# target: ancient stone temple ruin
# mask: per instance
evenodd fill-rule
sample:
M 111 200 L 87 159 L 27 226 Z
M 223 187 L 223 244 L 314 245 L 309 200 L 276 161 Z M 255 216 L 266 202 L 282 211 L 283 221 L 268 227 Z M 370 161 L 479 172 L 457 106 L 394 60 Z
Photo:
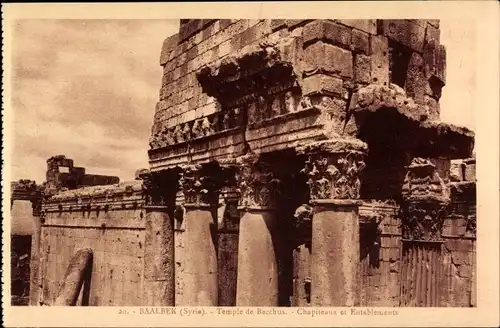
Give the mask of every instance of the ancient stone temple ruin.
M 32 288 L 31 304 L 183 306 L 476 306 L 475 249 L 476 216 L 474 136 L 470 130 L 440 121 L 440 94 L 445 85 L 446 51 L 440 43 L 439 20 L 201 20 L 181 20 L 179 33 L 165 39 L 159 60 L 164 72 L 150 136 L 149 169 L 139 171 L 135 181 L 61 191 L 47 196 L 43 201 L 38 232 L 36 288 Z

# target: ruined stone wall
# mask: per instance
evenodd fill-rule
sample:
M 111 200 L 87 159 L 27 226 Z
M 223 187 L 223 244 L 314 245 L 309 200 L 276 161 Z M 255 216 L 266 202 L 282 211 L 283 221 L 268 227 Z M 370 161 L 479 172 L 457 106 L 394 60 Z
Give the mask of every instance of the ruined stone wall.
M 399 218 L 399 207 L 393 203 L 388 203 L 372 201 L 366 201 L 360 209 L 360 250 L 361 260 L 360 264 L 361 294 L 361 301 L 363 306 L 398 306 L 400 295 L 401 239 L 401 226 Z
M 351 113 L 355 113 L 359 108 L 349 108 L 354 92 L 372 83 L 389 89 L 383 91 L 371 89 L 361 96 L 371 100 L 374 106 L 387 101 L 374 93 L 383 92 L 397 97 L 398 110 L 416 122 L 439 119 L 439 100 L 445 81 L 445 49 L 439 42 L 439 21 L 429 20 L 188 20 L 182 23 L 179 33 L 165 39 L 160 60 L 164 72 L 150 139 L 150 162 L 153 170 L 168 167 L 191 160 L 215 159 L 245 152 L 248 148 L 268 152 L 288 148 L 295 143 L 342 134 L 357 133 Z M 263 65 L 276 66 L 260 81 L 247 81 L 244 75 L 260 69 L 258 60 L 260 56 Z M 276 59 L 265 58 L 265 51 L 276 51 Z M 265 89 L 257 91 L 257 95 L 253 94 L 255 87 Z M 376 96 L 383 99 L 374 102 Z
M 58 155 L 52 157 L 47 160 L 46 183 L 46 194 L 53 194 L 60 190 L 75 189 L 87 186 L 106 185 L 119 183 L 119 178 L 114 176 L 87 174 L 85 168 L 74 166 L 74 161 L 68 158 L 64 155 Z
M 464 160 L 453 161 L 452 166 L 451 201 L 446 218 L 443 225 L 443 236 L 445 241 L 443 247 L 442 302 L 443 306 L 461 307 L 476 306 L 476 216 L 476 201 L 475 158 Z
M 70 260 L 79 249 L 90 248 L 93 252 L 93 264 L 90 287 L 89 306 L 119 305 L 141 305 L 143 295 L 145 219 L 144 203 L 141 180 L 114 185 L 89 187 L 59 193 L 47 200 L 43 206 L 40 249 L 41 253 L 40 278 L 43 294 L 40 300 L 50 305 L 58 295 Z M 81 305 L 81 294 L 79 302 Z

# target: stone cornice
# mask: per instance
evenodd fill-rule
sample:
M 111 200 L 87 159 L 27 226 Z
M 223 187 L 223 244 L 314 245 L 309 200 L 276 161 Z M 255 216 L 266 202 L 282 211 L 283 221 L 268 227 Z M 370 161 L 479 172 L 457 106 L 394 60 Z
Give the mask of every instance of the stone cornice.
M 228 98 L 239 98 L 253 93 L 257 91 L 265 91 L 269 86 L 282 83 L 286 80 L 294 80 L 296 76 L 294 69 L 296 55 L 295 38 L 268 38 L 256 45 L 250 45 L 245 47 L 233 55 L 223 58 L 208 66 L 204 66 L 197 73 L 197 78 L 206 94 L 217 98 L 221 103 L 225 103 Z
M 474 144 L 474 132 L 467 128 L 435 120 L 433 121 L 429 120 L 428 110 L 425 106 L 416 104 L 412 98 L 408 97 L 403 89 L 393 83 L 388 86 L 376 83 L 359 89 L 354 92 L 349 106 L 349 110 L 353 115 L 353 120 L 357 123 L 351 126 L 357 126 L 354 130 L 347 132 L 351 135 L 356 135 L 364 124 L 365 118 L 370 113 L 374 113 L 381 110 L 392 109 L 413 124 L 409 125 L 412 143 L 411 147 L 428 153 L 427 157 L 437 157 L 444 156 L 450 158 L 466 158 L 472 155 Z
M 143 191 L 143 182 L 139 180 L 135 180 L 114 185 L 104 185 L 88 187 L 60 192 L 45 200 L 44 207 L 50 207 L 53 205 L 75 205 L 104 203 L 120 203 L 130 199 L 138 200 L 142 199 Z

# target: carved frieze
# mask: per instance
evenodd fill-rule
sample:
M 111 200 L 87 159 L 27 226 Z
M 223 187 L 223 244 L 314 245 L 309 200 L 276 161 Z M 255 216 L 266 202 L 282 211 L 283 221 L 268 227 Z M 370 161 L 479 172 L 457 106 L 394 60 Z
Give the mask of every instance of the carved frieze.
M 270 124 L 280 118 L 285 118 L 294 113 L 303 112 L 314 108 L 312 101 L 308 96 L 302 96 L 299 88 L 296 87 L 283 90 L 277 93 L 271 93 L 271 91 L 267 94 L 256 97 L 255 101 L 251 102 L 247 105 L 247 111 L 249 127 L 250 129 L 262 126 L 264 124 Z
M 265 208 L 275 208 L 279 191 L 279 180 L 269 164 L 259 161 L 257 156 L 250 154 L 238 158 L 237 163 L 236 180 L 240 197 L 239 204 L 240 208 L 250 208 L 254 207 Z
M 150 149 L 157 149 L 169 147 L 195 141 L 204 138 L 217 135 L 222 133 L 240 128 L 242 126 L 244 119 L 243 108 L 237 107 L 214 113 L 205 117 L 173 126 L 174 127 L 164 127 L 161 131 L 157 131 L 153 133 L 150 139 Z
M 199 206 L 206 205 L 215 205 L 217 201 L 220 187 L 217 181 L 216 174 L 200 164 L 189 164 L 183 166 L 180 179 L 179 180 L 179 185 L 184 195 L 184 204 Z
M 360 181 L 359 174 L 365 166 L 364 158 L 367 150 L 367 145 L 358 140 L 347 140 L 330 140 L 304 147 L 299 149 L 299 152 L 307 153 L 308 157 L 302 172 L 308 176 L 308 182 L 311 200 L 342 199 L 359 199 Z

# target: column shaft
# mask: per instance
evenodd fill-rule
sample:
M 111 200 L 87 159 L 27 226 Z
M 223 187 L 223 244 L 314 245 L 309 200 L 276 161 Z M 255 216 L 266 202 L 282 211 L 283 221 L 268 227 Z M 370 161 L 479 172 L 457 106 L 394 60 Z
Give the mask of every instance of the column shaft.
M 238 260 L 237 298 L 236 302 L 237 306 L 278 306 L 278 265 L 275 250 L 275 243 L 273 240 L 273 234 L 275 234 L 275 219 L 274 214 L 267 211 L 254 211 L 250 210 L 245 212 L 241 218 L 240 225 Z
M 184 216 L 185 226 L 184 238 L 185 250 L 183 278 L 184 282 L 183 299 L 189 304 L 178 304 L 189 306 L 218 306 L 217 271 L 217 206 L 219 187 L 217 176 L 218 172 L 218 166 L 193 164 L 195 165 L 184 165 L 181 178 L 179 182 L 184 195 L 184 204 L 185 212 Z
M 315 206 L 312 223 L 312 278 L 312 306 L 359 306 L 359 283 L 358 279 L 359 253 L 359 235 L 358 202 L 348 204 L 324 204 Z
M 237 293 L 236 306 L 278 306 L 279 302 L 278 295 L 278 264 L 276 251 L 279 241 L 276 229 L 277 225 L 275 213 L 279 180 L 275 179 L 275 174 L 269 164 L 259 161 L 258 155 L 250 154 L 239 158 L 236 179 L 240 195 L 239 208 L 242 212 L 239 231 Z
M 359 261 L 360 257 L 359 232 L 359 219 L 358 210 L 362 202 L 357 200 L 359 196 L 360 182 L 358 174 L 364 167 L 364 156 L 367 150 L 367 145 L 358 140 L 348 139 L 337 139 L 319 142 L 305 146 L 298 151 L 309 156 L 304 171 L 309 177 L 310 201 L 313 206 L 311 257 L 311 306 L 360 306 L 359 279 Z
M 218 294 L 217 283 L 217 253 L 214 241 L 216 230 L 216 225 L 213 210 L 206 208 L 192 207 L 185 205 L 186 211 L 184 217 L 186 229 L 184 233 L 185 248 L 184 265 L 184 299 L 188 304 L 179 304 L 177 305 L 196 306 L 218 306 L 217 298 Z
M 173 306 L 175 297 L 174 280 L 174 249 L 173 226 L 173 221 L 168 212 L 168 206 L 148 206 L 146 209 L 146 215 L 144 257 L 145 271 L 144 304 L 150 306 Z

